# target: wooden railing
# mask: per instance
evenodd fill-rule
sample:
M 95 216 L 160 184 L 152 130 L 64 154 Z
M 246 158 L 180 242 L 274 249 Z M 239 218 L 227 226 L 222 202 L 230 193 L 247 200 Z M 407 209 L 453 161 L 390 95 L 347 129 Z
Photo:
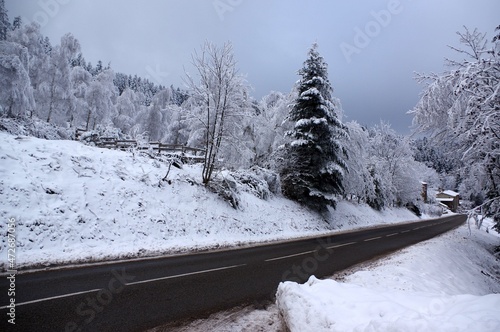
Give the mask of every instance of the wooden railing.
M 183 158 L 184 157 L 194 161 L 201 161 L 204 159 L 205 149 L 194 148 L 178 144 L 167 144 L 159 142 L 151 142 L 139 145 L 136 140 L 118 140 L 112 137 L 96 137 L 91 137 L 91 141 L 95 143 L 96 146 L 103 148 L 126 150 L 130 149 L 145 150 L 153 150 L 159 154 L 163 152 L 168 153 L 181 153 Z M 77 140 L 85 130 L 77 129 L 76 134 Z

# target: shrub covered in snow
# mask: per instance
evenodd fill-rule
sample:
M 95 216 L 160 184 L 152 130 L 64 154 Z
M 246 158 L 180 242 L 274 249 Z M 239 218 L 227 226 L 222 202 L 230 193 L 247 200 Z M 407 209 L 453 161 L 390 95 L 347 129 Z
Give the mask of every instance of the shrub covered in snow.
M 239 194 L 238 185 L 234 178 L 229 175 L 221 177 L 220 176 L 213 178 L 211 182 L 207 183 L 206 186 L 209 190 L 217 194 L 227 202 L 235 209 L 238 209 L 240 205 L 240 198 Z
M 258 167 L 253 167 L 248 170 L 241 170 L 232 172 L 228 171 L 223 172 L 213 179 L 213 183 L 207 184 L 207 188 L 221 197 L 230 204 L 233 208 L 238 209 L 240 204 L 239 192 L 247 192 L 260 199 L 267 200 L 274 194 L 278 194 L 280 189 L 279 186 L 279 178 L 277 174 L 269 170 Z
M 31 118 L 17 118 L 0 116 L 0 131 L 4 131 L 13 135 L 29 136 L 46 139 L 69 139 L 75 134 L 74 128 L 65 128 L 54 125 L 41 120 L 35 117 Z
M 259 198 L 266 200 L 273 194 L 277 194 L 280 190 L 279 182 L 279 178 L 277 174 L 269 170 L 263 168 L 257 167 L 253 167 L 249 170 L 242 170 L 231 173 L 232 176 L 241 184 L 242 190 L 246 191 L 250 193 Z
M 86 143 L 94 143 L 101 138 L 116 139 L 116 140 L 125 139 L 129 139 L 129 137 L 123 134 L 121 130 L 115 127 L 111 126 L 104 126 L 98 125 L 95 129 L 86 131 L 79 136 L 79 140 Z

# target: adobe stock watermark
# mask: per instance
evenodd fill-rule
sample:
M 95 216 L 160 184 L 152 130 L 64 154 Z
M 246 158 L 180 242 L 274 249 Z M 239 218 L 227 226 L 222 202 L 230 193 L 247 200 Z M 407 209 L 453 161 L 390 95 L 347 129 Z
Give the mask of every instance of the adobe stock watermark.
M 334 253 L 333 239 L 330 236 L 325 239 L 317 239 L 318 245 L 311 251 L 307 255 L 299 264 L 294 264 L 282 273 L 281 282 L 290 281 L 298 283 L 302 283 L 308 280 L 308 278 L 316 273 L 321 263 L 327 261 Z M 275 297 L 275 290 L 273 293 L 269 294 L 268 298 L 264 300 L 264 304 L 258 301 L 254 301 L 254 307 L 265 307 L 265 302 Z
M 334 249 L 330 247 L 333 243 L 332 240 L 329 236 L 326 240 L 318 239 L 318 244 L 313 252 L 311 252 L 312 256 L 305 257 L 299 265 L 292 265 L 290 269 L 286 270 L 282 275 L 281 281 L 293 281 L 299 283 L 303 282 L 316 272 L 318 268 L 320 263 L 325 261 L 329 259 L 332 254 L 333 256 Z
M 9 324 L 16 325 L 16 276 L 17 272 L 16 267 L 16 222 L 15 218 L 9 218 L 7 224 L 7 266 L 7 278 L 9 286 L 8 285 L 7 293 L 9 300 L 7 307 L 8 309 L 7 316 L 8 316 L 7 320 Z
M 147 73 L 146 78 L 150 80 L 159 85 L 165 85 L 167 80 L 166 80 L 169 75 L 169 73 L 161 70 L 161 66 L 157 63 L 154 68 L 148 65 L 145 69 Z
M 245 0 L 214 0 L 212 3 L 215 10 L 218 15 L 219 19 L 222 21 L 224 21 L 226 13 L 229 12 L 233 12 L 235 8 L 241 5 L 244 1 Z
M 68 322 L 65 327 L 65 332 L 82 331 L 83 327 L 84 327 L 92 322 L 98 314 L 102 313 L 106 307 L 112 302 L 116 295 L 121 293 L 129 282 L 134 280 L 136 277 L 126 273 L 125 268 L 120 271 L 112 270 L 113 278 L 110 279 L 106 287 L 93 294 L 89 295 L 76 307 L 75 312 L 79 318 L 73 321 Z
M 52 19 L 57 16 L 60 12 L 61 8 L 73 1 L 74 0 L 38 0 L 37 5 L 41 9 L 34 13 L 31 20 L 27 19 L 26 17 L 22 17 L 23 22 L 28 22 L 33 21 L 37 23 L 42 27 L 46 26 L 50 21 Z
M 371 11 L 370 14 L 373 19 L 369 21 L 361 28 L 357 26 L 354 29 L 355 34 L 351 43 L 343 42 L 340 44 L 340 48 L 347 62 L 350 63 L 354 54 L 360 54 L 362 50 L 369 46 L 373 39 L 380 35 L 384 28 L 388 27 L 392 21 L 393 17 L 400 14 L 404 9 L 400 0 L 389 0 L 386 8 L 378 11 Z

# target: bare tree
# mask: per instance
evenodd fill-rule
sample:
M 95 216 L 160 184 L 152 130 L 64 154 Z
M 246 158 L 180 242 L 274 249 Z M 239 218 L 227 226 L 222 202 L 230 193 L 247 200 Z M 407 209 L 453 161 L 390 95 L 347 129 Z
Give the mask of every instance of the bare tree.
M 204 133 L 204 146 L 206 150 L 202 173 L 202 182 L 207 185 L 211 180 L 217 165 L 222 143 L 227 139 L 229 124 L 234 124 L 234 120 L 245 98 L 245 90 L 242 77 L 237 72 L 231 43 L 226 43 L 220 48 L 209 42 L 205 42 L 200 53 L 195 52 L 192 57 L 192 62 L 198 72 L 199 78 L 199 84 L 187 73 L 187 81 L 193 92 L 193 96 L 200 107 L 197 119 L 201 122 Z

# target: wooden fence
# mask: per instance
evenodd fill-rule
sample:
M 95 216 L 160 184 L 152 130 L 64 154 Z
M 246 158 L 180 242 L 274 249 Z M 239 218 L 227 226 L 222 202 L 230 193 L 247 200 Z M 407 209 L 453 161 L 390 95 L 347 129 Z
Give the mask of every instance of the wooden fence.
M 204 161 L 205 149 L 194 148 L 178 144 L 167 144 L 159 142 L 151 142 L 139 145 L 136 140 L 118 140 L 112 137 L 99 137 L 95 136 L 90 139 L 95 145 L 102 148 L 126 150 L 130 149 L 145 150 L 153 150 L 159 154 L 163 152 L 166 153 L 180 153 L 181 157 L 192 161 L 199 162 Z M 76 138 L 78 139 L 85 130 L 81 129 L 76 129 Z

